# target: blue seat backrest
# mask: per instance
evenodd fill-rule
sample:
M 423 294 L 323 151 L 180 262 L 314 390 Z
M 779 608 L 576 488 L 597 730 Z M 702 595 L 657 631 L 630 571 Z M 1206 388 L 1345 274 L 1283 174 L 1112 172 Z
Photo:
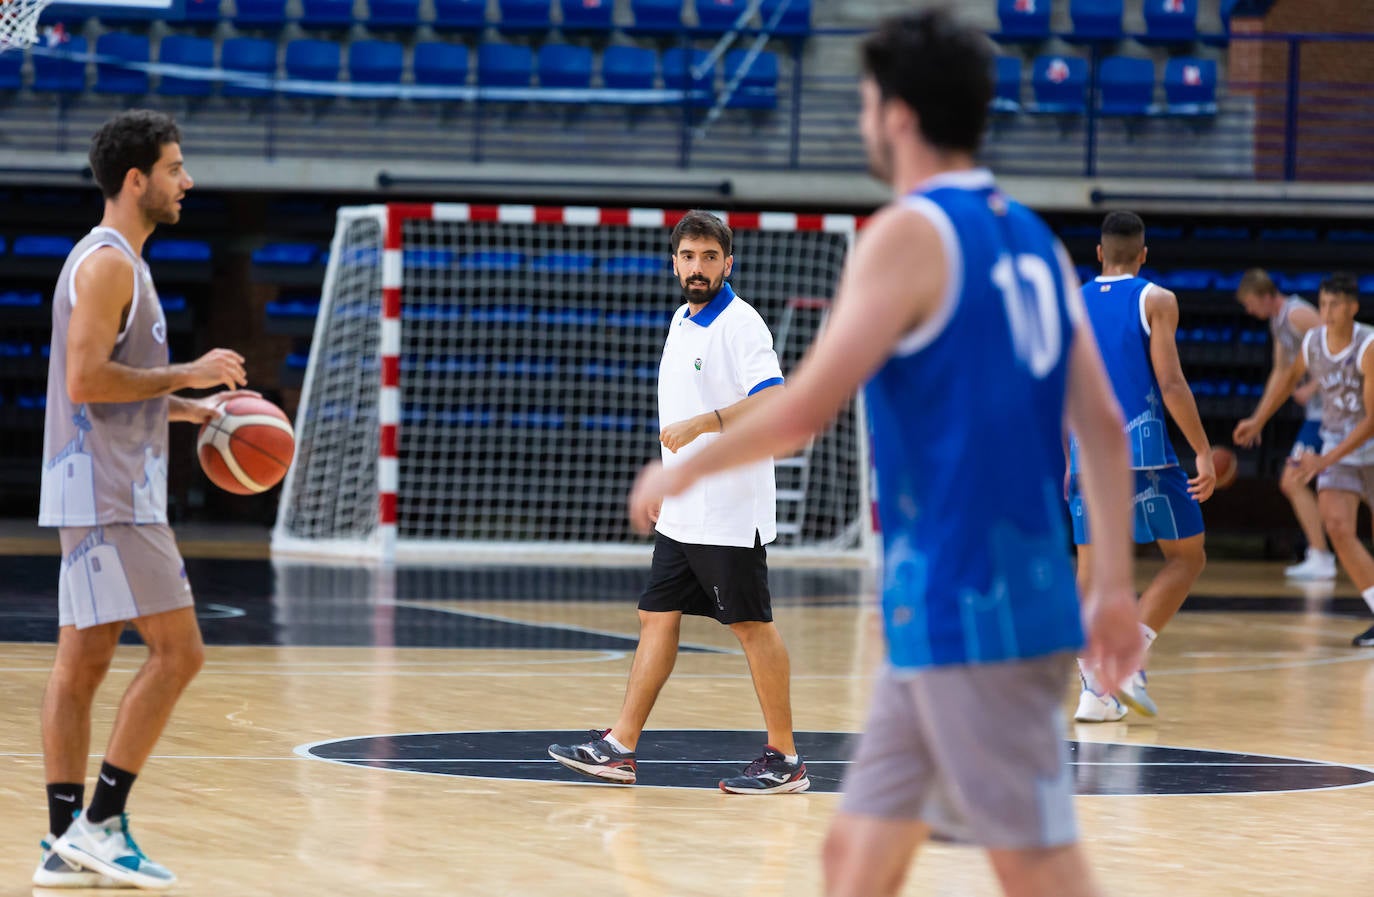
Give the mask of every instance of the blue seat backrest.
M 394 84 L 400 83 L 404 60 L 404 48 L 399 42 L 373 40 L 354 41 L 349 48 L 349 66 L 350 80 L 354 82 Z
M 516 45 L 485 43 L 479 46 L 478 57 L 478 83 L 484 86 L 529 87 L 533 66 L 533 54 L 529 47 Z
M 617 89 L 653 89 L 657 66 L 657 58 L 652 50 L 641 47 L 616 45 L 608 47 L 604 52 L 602 59 L 602 82 L 605 87 Z
M 414 49 L 413 64 L 414 77 L 417 84 L 433 86 L 463 86 L 467 83 L 469 68 L 468 49 L 462 45 L 439 42 L 422 42 L 416 44 Z

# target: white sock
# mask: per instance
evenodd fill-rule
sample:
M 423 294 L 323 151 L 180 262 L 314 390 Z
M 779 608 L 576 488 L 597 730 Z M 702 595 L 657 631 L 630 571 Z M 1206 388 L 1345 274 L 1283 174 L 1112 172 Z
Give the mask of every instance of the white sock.
M 790 755 L 784 755 L 785 761 L 790 765 L 796 765 L 799 761 L 799 755 L 795 754 Z
M 1141 631 L 1145 638 L 1146 642 L 1146 650 L 1148 651 L 1153 645 L 1158 636 L 1157 632 L 1143 622 L 1139 624 Z
M 1081 675 L 1086 689 L 1091 692 L 1098 695 L 1103 694 L 1105 690 L 1103 689 L 1083 658 L 1078 658 L 1077 660 Z
M 1308 547 L 1306 555 L 1307 559 L 1313 559 L 1326 560 L 1334 558 L 1333 552 L 1325 551 L 1312 547 Z
M 1361 595 L 1372 612 L 1374 612 L 1374 586 L 1371 587 L 1362 591 Z
M 608 732 L 603 739 L 614 748 L 618 751 L 624 753 L 633 753 L 630 749 L 625 746 L 610 733 Z

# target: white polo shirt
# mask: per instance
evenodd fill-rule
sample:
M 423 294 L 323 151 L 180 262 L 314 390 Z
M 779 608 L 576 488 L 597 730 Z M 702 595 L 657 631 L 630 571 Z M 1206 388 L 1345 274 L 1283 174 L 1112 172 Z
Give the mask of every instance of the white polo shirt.
M 693 317 L 685 304 L 672 317 L 660 366 L 658 391 L 660 428 L 735 404 L 746 397 L 784 382 L 769 330 L 761 316 L 725 283 L 715 298 Z M 704 478 L 683 494 L 665 499 L 655 528 L 666 537 L 689 544 L 754 547 L 756 531 L 763 545 L 776 539 L 776 500 L 773 459 L 769 459 Z M 674 453 L 662 448 L 663 463 L 669 467 L 684 462 L 719 436 L 708 432 Z

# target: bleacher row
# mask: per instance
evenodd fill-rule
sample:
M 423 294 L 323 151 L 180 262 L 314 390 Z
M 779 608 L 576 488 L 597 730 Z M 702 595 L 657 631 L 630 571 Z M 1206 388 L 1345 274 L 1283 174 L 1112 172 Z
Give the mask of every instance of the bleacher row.
M 285 79 L 323 85 L 338 83 L 345 74 L 349 84 L 467 87 L 473 67 L 465 44 L 421 40 L 409 49 L 399 41 L 357 40 L 347 45 L 347 64 L 340 42 L 305 38 L 288 41 L 279 55 L 277 42 L 260 38 L 228 38 L 218 48 L 211 38 L 168 34 L 158 44 L 157 62 L 205 70 L 205 78 L 161 73 L 155 88 L 148 72 L 135 67 L 152 62 L 152 43 L 148 35 L 111 31 L 97 38 L 96 55 L 119 61 L 97 62 L 92 90 L 98 94 L 141 96 L 154 92 L 169 97 L 209 97 L 217 91 L 224 97 L 261 98 L 279 91 L 261 79 Z M 724 55 L 723 73 L 713 63 L 698 78 L 692 75 L 708 61 L 706 49 L 671 47 L 661 54 L 647 47 L 614 45 L 597 54 L 588 47 L 551 42 L 535 49 L 522 45 L 483 42 L 476 50 L 475 82 L 478 87 L 602 88 L 608 91 L 654 90 L 661 83 L 664 90 L 691 92 L 691 104 L 706 107 L 715 102 L 718 74 L 723 76 L 722 87 L 739 82 L 726 103 L 730 108 L 769 109 L 776 107 L 779 63 L 775 53 L 732 49 Z M 63 45 L 63 54 L 33 54 L 30 89 L 37 93 L 82 94 L 88 87 L 88 65 L 81 57 L 88 50 L 85 39 L 77 36 Z M 23 57 L 17 53 L 0 54 L 0 92 L 24 89 Z M 252 80 L 219 82 L 208 74 L 217 67 Z M 317 92 L 287 85 L 280 92 L 286 95 L 319 96 Z M 617 102 L 613 93 L 602 101 Z
M 1198 26 L 1199 0 L 1143 0 L 1141 8 L 1146 30 L 1138 39 L 1148 42 L 1169 43 L 1187 43 L 1201 39 L 1210 43 L 1226 43 L 1226 34 L 1201 33 Z M 1073 30 L 1063 36 L 1069 41 L 1090 42 L 1118 41 L 1125 37 L 1125 0 L 1068 0 L 1068 10 Z M 1000 26 L 999 42 L 1019 41 L 1036 42 L 1050 39 L 1054 0 L 998 0 L 997 7 Z M 1223 0 L 1220 8 L 1222 23 L 1229 23 L 1230 12 L 1237 4 L 1237 0 Z
M 1156 101 L 1156 63 L 1151 59 L 1112 55 L 1103 60 L 1097 74 L 1097 113 L 1110 116 L 1147 116 L 1152 115 L 1209 116 L 1217 113 L 1218 70 L 1215 60 L 1190 57 L 1173 57 L 1166 62 L 1161 83 L 1165 99 L 1162 105 Z M 1000 55 L 996 61 L 995 111 L 1010 114 L 1024 111 L 1038 114 L 1079 115 L 1088 112 L 1090 77 L 1088 61 L 1082 57 L 1059 55 L 1041 55 L 1031 62 L 1032 103 L 1023 102 L 1024 81 L 1021 58 Z
M 232 23 L 236 28 L 253 31 L 278 31 L 292 23 L 306 30 L 345 30 L 357 25 L 379 30 L 412 30 L 426 25 L 438 31 L 480 31 L 490 26 L 510 35 L 550 31 L 604 33 L 621 30 L 628 34 L 677 34 L 688 28 L 699 34 L 721 34 L 736 26 L 748 6 L 748 0 L 696 0 L 691 9 L 681 0 L 630 0 L 630 21 L 615 22 L 615 0 L 499 0 L 496 17 L 488 18 L 488 0 L 346 0 L 300 0 L 299 13 L 288 7 L 288 0 L 186 0 L 183 22 L 193 26 Z M 761 28 L 777 20 L 771 33 L 781 36 L 804 36 L 810 32 L 812 0 L 763 0 L 757 14 L 743 21 L 746 28 Z M 56 21 L 55 14 L 45 20 Z

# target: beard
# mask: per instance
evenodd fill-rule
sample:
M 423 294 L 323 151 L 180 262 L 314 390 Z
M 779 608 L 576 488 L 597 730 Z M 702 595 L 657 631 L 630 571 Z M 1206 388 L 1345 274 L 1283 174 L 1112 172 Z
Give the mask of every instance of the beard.
M 892 147 L 875 138 L 871 143 L 866 141 L 866 153 L 869 173 L 878 180 L 884 183 L 889 183 L 892 175 Z
M 158 191 L 151 190 L 142 198 L 141 209 L 148 220 L 156 224 L 175 224 L 179 221 L 180 213 L 176 206 L 176 201 L 171 194 Z
M 704 278 L 695 277 L 682 282 L 682 294 L 685 301 L 693 305 L 700 305 L 708 303 L 718 294 L 724 283 L 724 273 L 720 278 L 712 282 Z

